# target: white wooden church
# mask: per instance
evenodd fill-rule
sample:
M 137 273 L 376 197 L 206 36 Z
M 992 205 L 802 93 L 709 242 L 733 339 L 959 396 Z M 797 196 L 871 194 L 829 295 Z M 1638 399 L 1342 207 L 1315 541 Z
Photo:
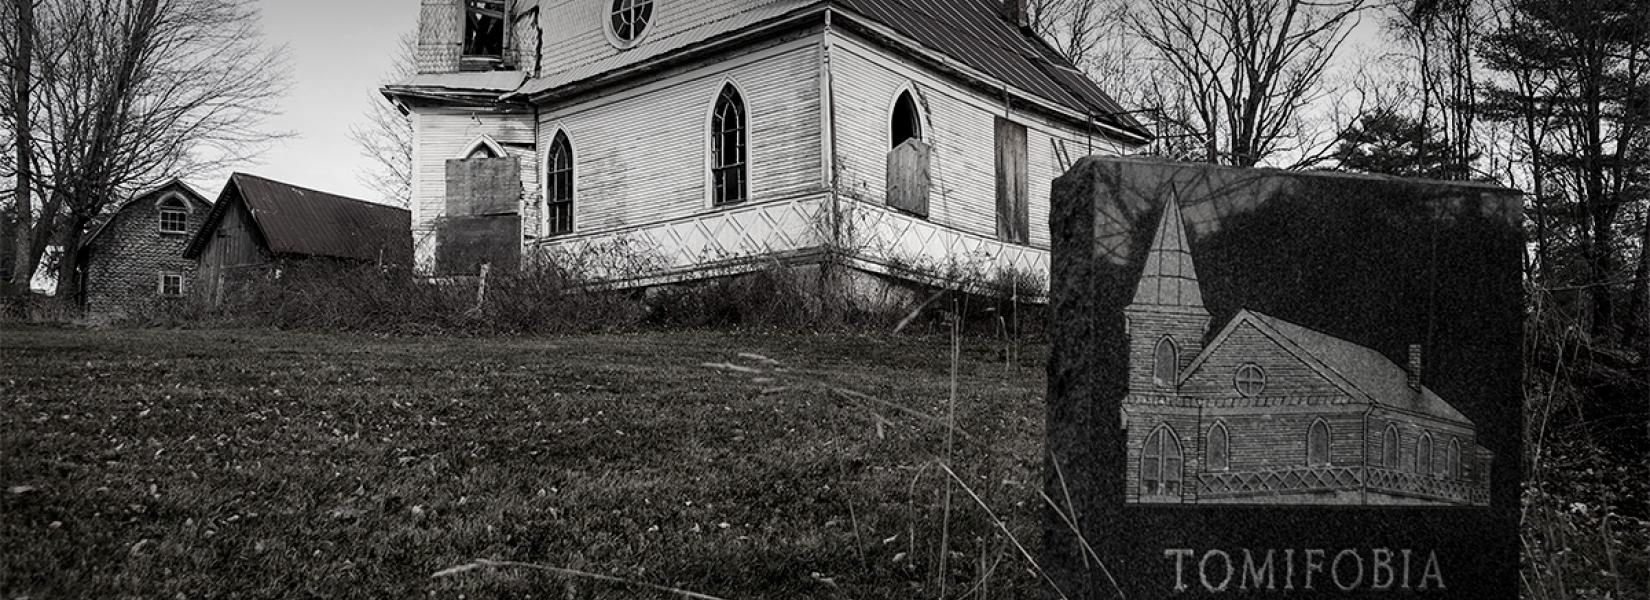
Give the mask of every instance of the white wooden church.
M 1026 0 L 423 0 L 416 75 L 382 91 L 411 115 L 414 130 L 412 219 L 418 262 L 427 274 L 467 274 L 481 264 L 620 251 L 639 267 L 613 276 L 641 282 L 676 281 L 759 268 L 780 259 L 796 265 L 831 258 L 862 272 L 915 278 L 948 267 L 981 272 L 1011 269 L 1047 277 L 1049 184 L 1079 156 L 1120 154 L 1147 142 L 1150 135 L 1110 98 L 1028 28 Z

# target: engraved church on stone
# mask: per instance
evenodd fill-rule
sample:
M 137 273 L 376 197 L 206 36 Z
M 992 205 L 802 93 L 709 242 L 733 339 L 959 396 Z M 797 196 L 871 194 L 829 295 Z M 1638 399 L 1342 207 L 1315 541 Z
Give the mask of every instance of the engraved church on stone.
M 1486 506 L 1492 453 L 1477 444 L 1475 425 L 1421 382 L 1421 347 L 1410 345 L 1407 369 L 1373 349 L 1251 310 L 1242 310 L 1210 337 L 1211 316 L 1205 309 L 1180 209 L 1172 198 L 1165 205 L 1132 302 L 1125 310 L 1130 351 L 1129 392 L 1123 403 L 1122 422 L 1127 430 L 1126 503 Z

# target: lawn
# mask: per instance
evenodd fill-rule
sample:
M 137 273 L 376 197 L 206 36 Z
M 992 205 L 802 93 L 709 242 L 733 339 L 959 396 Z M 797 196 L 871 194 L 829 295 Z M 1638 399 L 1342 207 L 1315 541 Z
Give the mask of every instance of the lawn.
M 946 584 L 951 596 L 984 584 L 992 597 L 1027 597 L 1040 586 L 1010 541 L 960 487 L 942 528 L 946 474 L 933 466 L 946 448 L 943 421 L 952 384 L 949 338 L 677 333 L 622 334 L 532 339 L 404 339 L 250 331 L 71 330 L 9 326 L 0 333 L 0 532 L 5 541 L 0 596 L 8 598 L 147 597 L 179 598 L 666 597 L 635 583 L 675 587 L 725 598 L 901 598 L 938 595 L 941 536 L 950 539 Z M 1041 537 L 1040 463 L 1045 349 L 1028 345 L 1018 367 L 1004 365 L 1000 343 L 974 339 L 961 349 L 955 470 L 1033 553 Z M 471 568 L 431 577 L 479 558 L 569 568 L 629 580 L 618 584 L 513 566 Z

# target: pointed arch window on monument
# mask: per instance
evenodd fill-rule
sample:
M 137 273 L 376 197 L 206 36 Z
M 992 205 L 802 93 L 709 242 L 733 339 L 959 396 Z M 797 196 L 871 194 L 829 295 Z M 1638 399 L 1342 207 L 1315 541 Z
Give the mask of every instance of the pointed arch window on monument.
M 1383 433 L 1382 442 L 1382 466 L 1389 469 L 1395 469 L 1399 468 L 1399 438 L 1397 429 L 1395 425 L 1389 424 Z
M 1424 475 L 1431 475 L 1433 471 L 1433 449 L 1432 438 L 1429 433 L 1423 433 L 1417 442 L 1417 446 L 1415 472 Z
M 1307 439 L 1307 466 L 1330 466 L 1330 432 L 1329 427 L 1323 419 L 1318 419 L 1309 428 Z
M 1141 474 L 1141 496 L 1179 499 L 1183 472 L 1183 453 L 1177 437 L 1171 428 L 1164 424 L 1151 433 L 1147 439 L 1142 453 Z
M 1460 451 L 1460 446 L 1458 440 L 1452 438 L 1446 452 L 1446 476 L 1451 479 L 1461 479 Z
M 1226 428 L 1223 423 L 1217 423 L 1210 428 L 1207 440 L 1206 465 L 1206 470 L 1215 471 L 1221 471 L 1229 469 L 1229 436 Z
M 1178 372 L 1178 351 L 1171 338 L 1163 337 L 1157 344 L 1154 351 L 1153 380 L 1155 386 L 1162 388 L 1170 388 L 1175 385 Z

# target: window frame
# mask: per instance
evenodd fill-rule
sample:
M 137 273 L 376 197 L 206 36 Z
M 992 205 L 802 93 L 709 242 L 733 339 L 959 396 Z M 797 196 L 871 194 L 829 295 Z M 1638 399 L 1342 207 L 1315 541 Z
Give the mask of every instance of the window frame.
M 511 8 L 509 0 L 461 0 L 460 5 L 461 10 L 459 54 L 461 60 L 467 59 L 477 61 L 498 61 L 502 62 L 509 51 L 511 28 Z M 499 50 L 498 54 L 469 53 L 469 42 L 471 22 L 470 16 L 473 12 L 487 9 L 473 7 L 469 4 L 473 1 L 488 2 L 496 2 L 500 13 L 498 17 L 500 29 L 499 34 Z
M 1165 335 L 1158 340 L 1153 349 L 1152 378 L 1154 386 L 1160 389 L 1172 389 L 1176 386 L 1179 372 L 1179 348 L 1170 336 Z M 1164 347 L 1168 348 L 1170 377 L 1165 381 L 1160 376 L 1164 367 L 1162 363 Z
M 1209 429 L 1206 435 L 1205 471 L 1230 471 L 1231 455 L 1230 433 L 1222 421 L 1216 421 Z M 1216 440 L 1219 440 L 1220 460 L 1217 466 L 1215 459 Z
M 706 194 L 708 208 L 717 209 L 743 205 L 752 201 L 752 156 L 750 140 L 751 120 L 750 104 L 742 88 L 730 79 L 724 81 L 717 87 L 709 110 L 705 132 Z M 718 129 L 721 122 L 720 110 L 729 90 L 733 93 L 732 99 L 736 100 L 740 125 L 738 132 L 738 145 L 741 155 L 737 164 L 721 163 L 723 135 L 726 129 Z M 721 170 L 735 168 L 739 169 L 740 190 L 741 194 L 737 199 L 723 200 L 719 198 L 718 177 Z
M 1461 446 L 1458 439 L 1452 436 L 1449 444 L 1446 449 L 1445 473 L 1445 477 L 1452 480 L 1458 480 L 1462 478 L 1461 461 Z
M 187 292 L 187 286 L 185 278 L 181 272 L 173 271 L 159 271 L 157 279 L 157 294 L 164 298 L 182 298 Z M 175 279 L 177 283 L 177 293 L 168 293 L 167 284 L 169 279 Z
M 1429 432 L 1423 432 L 1421 436 L 1416 439 L 1415 472 L 1420 475 L 1433 476 L 1435 464 L 1433 453 L 1434 449 L 1433 438 Z
M 1180 501 L 1184 492 L 1185 467 L 1184 448 L 1170 424 L 1162 423 L 1147 436 L 1141 448 L 1139 474 L 1139 495 L 1141 499 Z M 1173 459 L 1177 464 L 1175 478 L 1171 479 L 1166 476 L 1169 470 L 1166 466 L 1171 456 L 1165 451 L 1171 448 L 1170 443 L 1174 452 Z M 1154 461 L 1155 469 L 1147 469 L 1147 460 Z M 1168 485 L 1172 481 L 1174 488 L 1173 494 L 1167 491 Z M 1148 486 L 1148 482 L 1156 482 L 1156 490 Z
M 1306 440 L 1306 467 L 1328 467 L 1333 465 L 1332 447 L 1333 435 L 1332 430 L 1326 420 L 1320 417 L 1314 420 L 1308 429 Z M 1317 442 L 1321 439 L 1322 452 L 1321 458 L 1317 456 L 1316 449 L 1320 446 Z M 1321 437 L 1318 435 L 1321 430 Z
M 895 93 L 885 113 L 888 119 L 887 128 L 885 132 L 887 141 L 887 150 L 891 151 L 899 146 L 905 140 L 895 141 L 894 118 L 899 108 L 902 99 L 909 98 L 913 113 L 914 124 L 916 128 L 916 134 L 913 138 L 932 146 L 927 112 L 913 84 L 907 83 L 899 88 Z
M 609 0 L 602 15 L 602 30 L 610 45 L 620 50 L 626 50 L 634 47 L 641 43 L 656 27 L 660 12 L 660 3 L 656 0 Z M 614 18 L 619 12 L 619 3 L 627 3 L 632 4 L 630 10 L 634 10 L 636 5 L 646 5 L 647 9 L 645 18 L 641 21 L 642 27 L 628 38 L 620 36 L 614 25 Z
M 577 153 L 571 142 L 571 137 L 567 135 L 565 128 L 557 127 L 545 152 L 543 177 L 543 208 L 541 222 L 541 237 L 553 237 L 573 234 L 577 225 L 576 212 L 576 200 L 578 195 L 577 178 Z M 568 195 L 565 200 L 559 200 L 554 195 L 555 176 L 562 171 L 555 168 L 554 155 L 558 143 L 565 144 L 568 157 L 566 168 L 567 188 Z M 566 230 L 555 229 L 552 217 L 552 204 L 566 204 Z
M 185 235 L 189 234 L 188 218 L 191 213 L 189 203 L 176 194 L 169 194 L 156 203 L 157 217 L 157 232 L 166 235 Z M 178 215 L 181 226 L 175 230 L 166 228 L 168 215 Z
M 1238 392 L 1240 396 L 1248 398 L 1256 397 L 1264 393 L 1269 379 L 1263 367 L 1251 361 L 1238 366 L 1234 371 L 1233 378 L 1234 390 Z M 1251 391 L 1246 389 L 1245 384 L 1255 384 Z M 1253 373 L 1253 377 L 1245 378 L 1245 373 Z
M 1401 469 L 1401 437 L 1395 423 L 1389 423 L 1382 433 L 1382 459 L 1381 466 L 1386 469 L 1397 470 Z

